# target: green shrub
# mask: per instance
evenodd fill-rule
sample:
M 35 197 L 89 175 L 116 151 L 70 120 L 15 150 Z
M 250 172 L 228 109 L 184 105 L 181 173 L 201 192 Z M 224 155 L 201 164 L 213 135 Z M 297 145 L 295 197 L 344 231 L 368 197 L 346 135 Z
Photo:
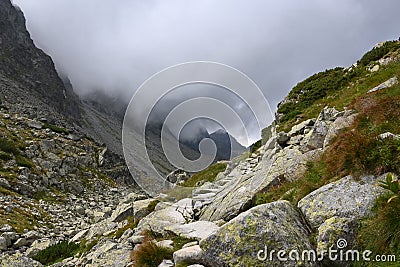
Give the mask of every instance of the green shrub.
M 64 259 L 71 257 L 75 255 L 79 248 L 79 245 L 72 242 L 70 243 L 66 241 L 62 241 L 50 246 L 44 250 L 40 251 L 37 255 L 33 257 L 33 259 L 45 265 L 49 265 L 63 260 Z
M 395 195 L 390 198 L 389 197 L 388 203 L 389 203 L 394 199 L 399 197 L 400 193 L 400 181 L 396 179 L 395 178 L 392 173 L 389 173 L 387 176 L 385 181 L 379 181 L 379 183 L 378 185 L 383 188 L 391 191 L 391 192 Z
M 6 161 L 10 160 L 12 159 L 12 155 L 8 153 L 4 152 L 0 152 L 0 159 Z
M 6 138 L 0 138 L 0 150 L 4 152 L 16 155 L 19 155 L 20 153 L 20 151 L 18 147 L 13 141 L 5 139 Z
M 357 243 L 360 249 L 364 250 L 369 249 L 375 254 L 393 254 L 400 255 L 400 199 L 398 198 L 388 203 L 388 199 L 392 196 L 388 195 L 379 198 L 376 202 L 374 209 L 375 216 L 372 217 L 363 221 L 358 235 L 357 236 Z
M 153 212 L 154 211 L 156 206 L 160 201 L 158 200 L 154 200 L 148 205 L 147 209 L 149 212 Z
M 120 228 L 115 232 L 115 236 L 116 238 L 120 238 L 126 230 L 130 229 L 134 229 L 137 226 L 138 222 L 137 220 L 136 222 L 133 216 L 127 218 L 128 223 L 124 226 Z
M 30 168 L 34 167 L 34 165 L 31 160 L 28 159 L 20 155 L 17 155 L 16 158 L 16 162 L 18 166 Z
M 261 139 L 259 140 L 252 145 L 251 146 L 251 153 L 255 153 L 262 145 L 262 141 Z
M 225 163 L 215 163 L 207 168 L 191 176 L 188 180 L 183 183 L 183 186 L 188 187 L 195 187 L 197 183 L 202 181 L 207 182 L 213 182 L 218 174 L 219 173 L 225 171 L 227 164 Z
M 339 67 L 315 74 L 303 81 L 297 84 L 291 91 L 288 96 L 289 102 L 280 105 L 277 112 L 284 115 L 280 118 L 279 123 L 283 123 L 295 118 L 304 112 L 304 110 L 313 104 L 318 100 L 323 98 L 329 94 L 342 88 L 348 84 L 352 79 L 358 75 L 357 71 L 346 72 L 341 68 Z
M 382 46 L 378 48 L 374 48 L 363 55 L 363 57 L 357 62 L 363 66 L 367 66 L 370 62 L 378 60 L 382 58 L 387 54 L 392 51 L 397 50 L 400 46 L 400 42 L 396 41 L 387 41 L 389 42 L 385 42 Z

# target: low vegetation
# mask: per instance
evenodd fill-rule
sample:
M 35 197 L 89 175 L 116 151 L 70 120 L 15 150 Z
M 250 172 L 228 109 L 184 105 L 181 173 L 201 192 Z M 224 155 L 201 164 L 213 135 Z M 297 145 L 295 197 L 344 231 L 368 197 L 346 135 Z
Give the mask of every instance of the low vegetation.
M 376 215 L 371 218 L 365 219 L 362 223 L 360 230 L 357 236 L 357 246 L 360 251 L 369 250 L 373 252 L 372 259 L 376 255 L 400 255 L 400 198 L 394 199 L 388 203 L 388 200 L 392 195 L 386 195 L 378 199 L 373 210 Z M 383 264 L 379 266 L 389 266 L 389 262 L 387 265 Z M 398 266 L 398 261 L 394 266 Z M 377 266 L 371 264 L 369 266 Z
M 62 134 L 67 134 L 70 132 L 66 129 L 52 124 L 45 123 L 44 125 L 43 123 L 43 127 L 51 130 L 54 132 Z
M 364 55 L 358 62 L 361 65 L 366 66 L 371 63 L 371 62 L 376 61 L 383 57 L 389 53 L 395 51 L 400 48 L 400 42 L 396 41 L 387 41 L 389 42 L 385 42 L 382 46 L 374 48 L 370 51 L 365 54 Z
M 216 176 L 221 172 L 225 171 L 227 165 L 228 164 L 219 162 L 214 164 L 210 166 L 204 170 L 194 174 L 188 180 L 184 182 L 182 186 L 189 187 L 194 187 L 198 185 L 198 183 L 211 182 L 215 181 Z
M 90 242 L 85 241 L 87 240 L 83 240 L 78 244 L 73 242 L 69 242 L 64 240 L 52 245 L 41 251 L 33 257 L 33 259 L 47 266 L 61 261 L 65 259 L 73 256 L 79 254 L 81 255 L 91 250 L 98 242 L 98 240 L 93 240 Z
M 400 41 L 392 41 L 386 43 L 380 48 L 376 48 L 365 54 L 363 58 L 359 62 L 358 66 L 347 69 L 337 68 L 318 73 L 297 84 L 288 95 L 289 101 L 278 108 L 278 113 L 283 114 L 278 123 L 278 130 L 289 131 L 292 126 L 302 120 L 316 117 L 322 108 L 327 105 L 336 107 L 337 109 L 342 110 L 350 105 L 356 99 L 365 94 L 368 90 L 394 76 L 400 77 L 400 62 L 393 62 L 386 66 L 381 66 L 379 71 L 371 73 L 368 69 L 367 65 L 377 59 L 391 55 L 400 55 Z M 376 53 L 380 56 L 371 56 Z
M 131 259 L 134 263 L 133 267 L 156 267 L 165 259 L 172 259 L 173 253 L 173 249 L 163 247 L 156 244 L 153 239 L 148 236 L 146 236 L 143 242 L 139 245 L 138 249 L 135 249 L 131 254 Z
M 259 140 L 253 144 L 252 143 L 250 152 L 252 153 L 256 153 L 258 149 L 262 146 L 262 141 L 261 139 Z
M 57 262 L 61 261 L 66 258 L 71 257 L 75 255 L 79 248 L 79 245 L 73 242 L 62 241 L 50 246 L 44 250 L 40 251 L 37 255 L 33 257 L 33 259 L 45 265 L 50 265 Z

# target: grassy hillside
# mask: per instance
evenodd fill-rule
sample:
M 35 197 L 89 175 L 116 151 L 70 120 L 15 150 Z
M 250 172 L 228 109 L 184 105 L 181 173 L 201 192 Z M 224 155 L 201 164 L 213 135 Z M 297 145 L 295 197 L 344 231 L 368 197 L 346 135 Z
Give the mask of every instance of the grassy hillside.
M 378 175 L 388 172 L 394 173 L 397 178 L 400 173 L 400 139 L 392 137 L 380 138 L 381 134 L 389 132 L 395 135 L 400 135 L 400 84 L 368 94 L 369 90 L 395 76 L 400 79 L 400 41 L 390 41 L 368 52 L 359 60 L 357 65 L 347 69 L 337 68 L 318 73 L 301 82 L 295 86 L 279 109 L 278 130 L 289 131 L 293 125 L 310 118 L 317 117 L 323 107 L 328 106 L 341 110 L 346 108 L 355 110 L 358 114 L 353 124 L 337 136 L 318 161 L 309 163 L 307 171 L 301 179 L 293 182 L 285 182 L 272 188 L 267 192 L 259 194 L 254 205 L 281 199 L 286 199 L 296 204 L 303 197 L 312 191 L 322 186 L 349 174 L 357 177 L 364 174 L 373 174 Z M 363 221 L 357 237 L 357 246 L 359 250 L 369 249 L 376 254 L 393 254 L 398 255 L 400 251 L 400 233 L 399 229 L 400 197 L 388 203 L 387 200 L 397 193 L 392 193 L 379 199 L 376 204 L 374 216 Z M 379 69 L 371 71 L 375 65 L 379 65 Z M 371 266 L 389 266 L 384 264 Z
M 278 121 L 279 129 L 287 131 L 295 124 L 301 121 L 317 116 L 322 108 L 327 105 L 335 107 L 340 110 L 351 105 L 359 97 L 375 86 L 396 75 L 400 77 L 400 62 L 393 62 L 385 66 L 380 65 L 379 71 L 373 72 L 369 71 L 371 67 L 378 64 L 378 60 L 382 58 L 398 58 L 400 53 L 400 41 L 391 41 L 378 48 L 375 48 L 368 52 L 360 59 L 356 65 L 346 69 L 340 67 L 318 73 L 297 84 L 291 91 L 286 99 L 278 108 L 277 113 L 280 114 Z

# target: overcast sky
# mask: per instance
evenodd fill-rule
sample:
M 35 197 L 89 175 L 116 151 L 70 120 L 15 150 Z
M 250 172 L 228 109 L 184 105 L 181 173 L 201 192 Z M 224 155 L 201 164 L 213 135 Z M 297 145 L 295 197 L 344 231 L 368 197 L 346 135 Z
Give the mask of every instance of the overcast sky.
M 203 0 L 199 1 L 177 0 L 108 1 L 104 0 L 13 0 L 21 8 L 27 19 L 27 26 L 36 45 L 52 56 L 59 71 L 65 72 L 71 80 L 76 92 L 81 95 L 96 90 L 103 90 L 112 95 L 121 95 L 125 99 L 129 99 L 135 89 L 151 75 L 171 65 L 194 60 L 216 61 L 233 66 L 246 74 L 258 84 L 268 99 L 273 110 L 278 102 L 284 97 L 296 83 L 316 72 L 337 66 L 348 66 L 355 62 L 377 42 L 390 39 L 398 39 L 400 35 L 400 0 L 306 0 L 279 1 L 259 0 L 247 1 L 225 0 Z

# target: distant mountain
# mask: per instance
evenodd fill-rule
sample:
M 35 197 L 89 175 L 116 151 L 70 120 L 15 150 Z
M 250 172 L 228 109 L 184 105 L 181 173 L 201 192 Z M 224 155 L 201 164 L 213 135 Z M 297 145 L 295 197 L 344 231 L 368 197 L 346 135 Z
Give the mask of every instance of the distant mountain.
M 181 140 L 181 143 L 186 145 L 188 147 L 197 152 L 199 152 L 199 144 L 203 139 L 208 138 L 212 139 L 215 143 L 217 148 L 217 152 L 215 160 L 217 161 L 222 160 L 227 160 L 231 158 L 231 151 L 232 153 L 232 157 L 235 157 L 243 153 L 246 148 L 241 145 L 236 139 L 223 129 L 218 130 L 210 134 L 208 132 L 205 128 L 202 128 L 193 139 L 187 140 Z

